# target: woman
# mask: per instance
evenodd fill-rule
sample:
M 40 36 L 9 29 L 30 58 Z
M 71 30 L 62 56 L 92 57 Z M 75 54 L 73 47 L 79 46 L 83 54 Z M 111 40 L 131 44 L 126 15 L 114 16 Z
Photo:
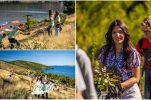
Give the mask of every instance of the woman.
M 54 28 L 54 23 L 55 25 L 54 20 L 53 10 L 49 10 L 49 25 L 47 29 L 49 37 L 50 36 L 52 35 L 52 28 Z
M 119 92 L 122 92 L 120 97 L 118 98 L 125 99 L 141 99 L 141 96 L 139 88 L 137 84 L 139 82 L 140 72 L 140 57 L 138 53 L 134 47 L 133 47 L 131 42 L 130 39 L 130 35 L 128 34 L 128 30 L 126 25 L 120 20 L 116 20 L 112 22 L 105 36 L 107 44 L 101 48 L 101 52 L 99 55 L 99 62 L 105 66 L 109 69 L 112 69 L 112 67 L 115 67 L 116 71 L 121 77 L 121 83 L 115 86 L 116 90 L 118 89 Z M 115 91 L 114 91 L 115 93 L 117 92 Z M 117 94 L 112 94 L 115 95 Z
M 42 97 L 44 100 L 44 98 L 48 99 L 48 95 L 47 86 L 48 80 L 47 79 L 47 75 L 45 75 L 44 79 L 42 81 L 43 84 L 42 89 L 44 93 L 43 95 L 42 93 Z M 46 97 L 45 98 L 45 96 L 46 96 Z
M 60 24 L 61 20 L 60 15 L 58 11 L 56 11 L 54 18 L 55 27 L 56 35 L 60 35 L 59 34 L 61 30 L 60 31 L 61 25 L 60 27 L 61 22 Z
M 35 94 L 35 98 L 36 97 L 40 98 L 40 95 L 44 93 L 43 92 L 41 89 L 42 89 L 42 84 L 43 86 L 42 81 L 42 76 L 38 77 L 37 76 L 36 85 L 35 83 L 34 88 L 32 94 Z

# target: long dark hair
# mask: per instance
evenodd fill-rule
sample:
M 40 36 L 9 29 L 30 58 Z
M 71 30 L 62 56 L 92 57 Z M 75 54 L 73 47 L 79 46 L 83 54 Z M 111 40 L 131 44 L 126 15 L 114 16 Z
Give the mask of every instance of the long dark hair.
M 105 61 L 110 49 L 113 47 L 114 51 L 115 52 L 116 52 L 115 45 L 114 41 L 112 37 L 112 33 L 113 29 L 117 26 L 119 26 L 124 33 L 125 37 L 123 45 L 123 54 L 124 52 L 123 57 L 124 57 L 123 62 L 123 67 L 128 68 L 128 60 L 130 53 L 130 49 L 131 51 L 132 44 L 130 40 L 130 36 L 128 32 L 128 29 L 124 22 L 118 19 L 116 20 L 115 20 L 111 23 L 107 32 L 105 36 L 106 40 L 106 44 L 105 47 L 107 47 L 105 53 L 104 51 L 103 60 L 103 64 L 105 64 Z

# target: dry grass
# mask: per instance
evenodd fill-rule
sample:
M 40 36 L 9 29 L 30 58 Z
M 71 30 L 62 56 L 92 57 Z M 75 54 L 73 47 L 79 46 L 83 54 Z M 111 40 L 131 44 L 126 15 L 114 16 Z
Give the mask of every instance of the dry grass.
M 46 30 L 46 29 L 48 25 L 48 23 L 46 23 L 31 31 L 30 34 L 31 35 L 24 35 L 20 34 L 16 36 L 16 39 L 20 41 L 21 45 L 19 48 L 16 46 L 15 45 L 15 49 L 75 49 L 75 14 L 68 16 L 67 17 L 66 21 L 62 27 L 62 31 L 60 33 L 58 37 L 57 35 L 56 37 L 55 32 L 53 29 L 53 34 L 52 36 L 48 36 L 48 34 Z M 9 49 L 9 43 L 7 39 L 7 37 L 4 41 L 6 47 Z
M 31 79 L 31 78 L 21 75 L 15 74 L 12 81 L 11 79 L 10 81 L 9 76 L 11 73 L 8 71 L 0 69 L 0 78 L 4 79 L 3 80 L 3 82 L 4 86 L 3 84 L 4 89 L 3 90 L 3 94 L 1 98 L 8 98 L 6 99 L 12 98 L 10 99 L 21 98 L 21 99 L 25 98 L 26 94 L 27 96 L 27 92 L 30 88 L 29 85 L 28 85 Z
M 75 89 L 66 87 L 67 86 L 62 85 L 59 87 L 60 91 L 55 90 L 49 94 L 50 99 L 51 98 L 58 99 L 75 99 Z
M 3 88 L 0 93 L 0 98 L 7 99 L 23 99 L 27 98 L 32 99 L 36 99 L 36 97 L 35 96 L 31 94 L 33 88 L 32 88 L 34 85 L 35 84 L 30 82 L 33 80 L 29 77 L 24 75 L 20 75 L 15 73 L 14 78 L 13 76 L 13 80 L 10 80 L 9 78 L 9 74 L 10 76 L 11 72 L 1 69 L 0 70 L 0 79 L 4 80 L 3 81 L 4 90 Z M 74 99 L 75 97 L 75 90 L 72 88 L 68 88 L 64 85 L 61 85 L 60 83 L 59 91 L 56 90 L 54 86 L 54 90 L 50 93 L 48 95 L 51 100 L 51 98 L 56 99 Z
M 15 72 L 15 73 L 24 75 L 28 73 L 28 70 L 22 67 L 21 67 L 11 64 L 1 61 L 0 62 L 0 69 L 6 70 L 10 72 Z M 1 74 L 2 74 L 2 73 L 1 72 Z
M 22 46 L 18 49 L 74 49 L 75 45 L 75 15 L 70 15 L 72 16 L 68 16 L 67 19 L 66 23 L 65 24 L 62 28 L 62 30 L 58 36 L 55 35 L 55 31 L 53 29 L 53 33 L 52 36 L 48 36 L 47 32 L 44 28 L 42 33 L 41 31 L 42 34 L 39 34 L 34 37 L 30 38 L 26 41 L 22 42 Z

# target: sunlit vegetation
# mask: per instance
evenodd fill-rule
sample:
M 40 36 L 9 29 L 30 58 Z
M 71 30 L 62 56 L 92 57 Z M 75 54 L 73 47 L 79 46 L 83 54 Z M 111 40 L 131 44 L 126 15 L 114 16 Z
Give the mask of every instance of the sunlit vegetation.
M 134 45 L 135 47 L 135 45 L 140 38 L 142 38 L 144 33 L 143 32 L 141 29 L 141 23 L 145 17 L 146 17 L 151 14 L 150 12 L 151 6 L 150 7 L 151 3 L 150 1 L 105 1 L 82 1 L 84 2 L 77 1 L 76 4 L 76 27 L 77 25 L 76 35 L 77 43 L 80 48 L 82 48 L 86 51 L 90 58 L 92 62 L 93 70 L 99 70 L 97 63 L 98 55 L 102 46 L 105 45 L 105 35 L 112 21 L 116 19 L 120 19 L 124 21 L 128 27 L 129 33 L 132 41 Z M 143 78 L 141 78 L 140 89 L 143 96 Z M 96 77 L 95 80 L 97 80 Z

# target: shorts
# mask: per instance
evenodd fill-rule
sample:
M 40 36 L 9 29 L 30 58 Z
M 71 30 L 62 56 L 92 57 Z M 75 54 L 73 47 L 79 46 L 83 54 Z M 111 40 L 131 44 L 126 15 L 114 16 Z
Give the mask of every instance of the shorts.
M 60 28 L 60 24 L 56 24 L 56 26 L 55 24 L 56 28 Z
M 8 39 L 10 43 L 14 43 L 19 42 L 14 38 L 8 38 Z

